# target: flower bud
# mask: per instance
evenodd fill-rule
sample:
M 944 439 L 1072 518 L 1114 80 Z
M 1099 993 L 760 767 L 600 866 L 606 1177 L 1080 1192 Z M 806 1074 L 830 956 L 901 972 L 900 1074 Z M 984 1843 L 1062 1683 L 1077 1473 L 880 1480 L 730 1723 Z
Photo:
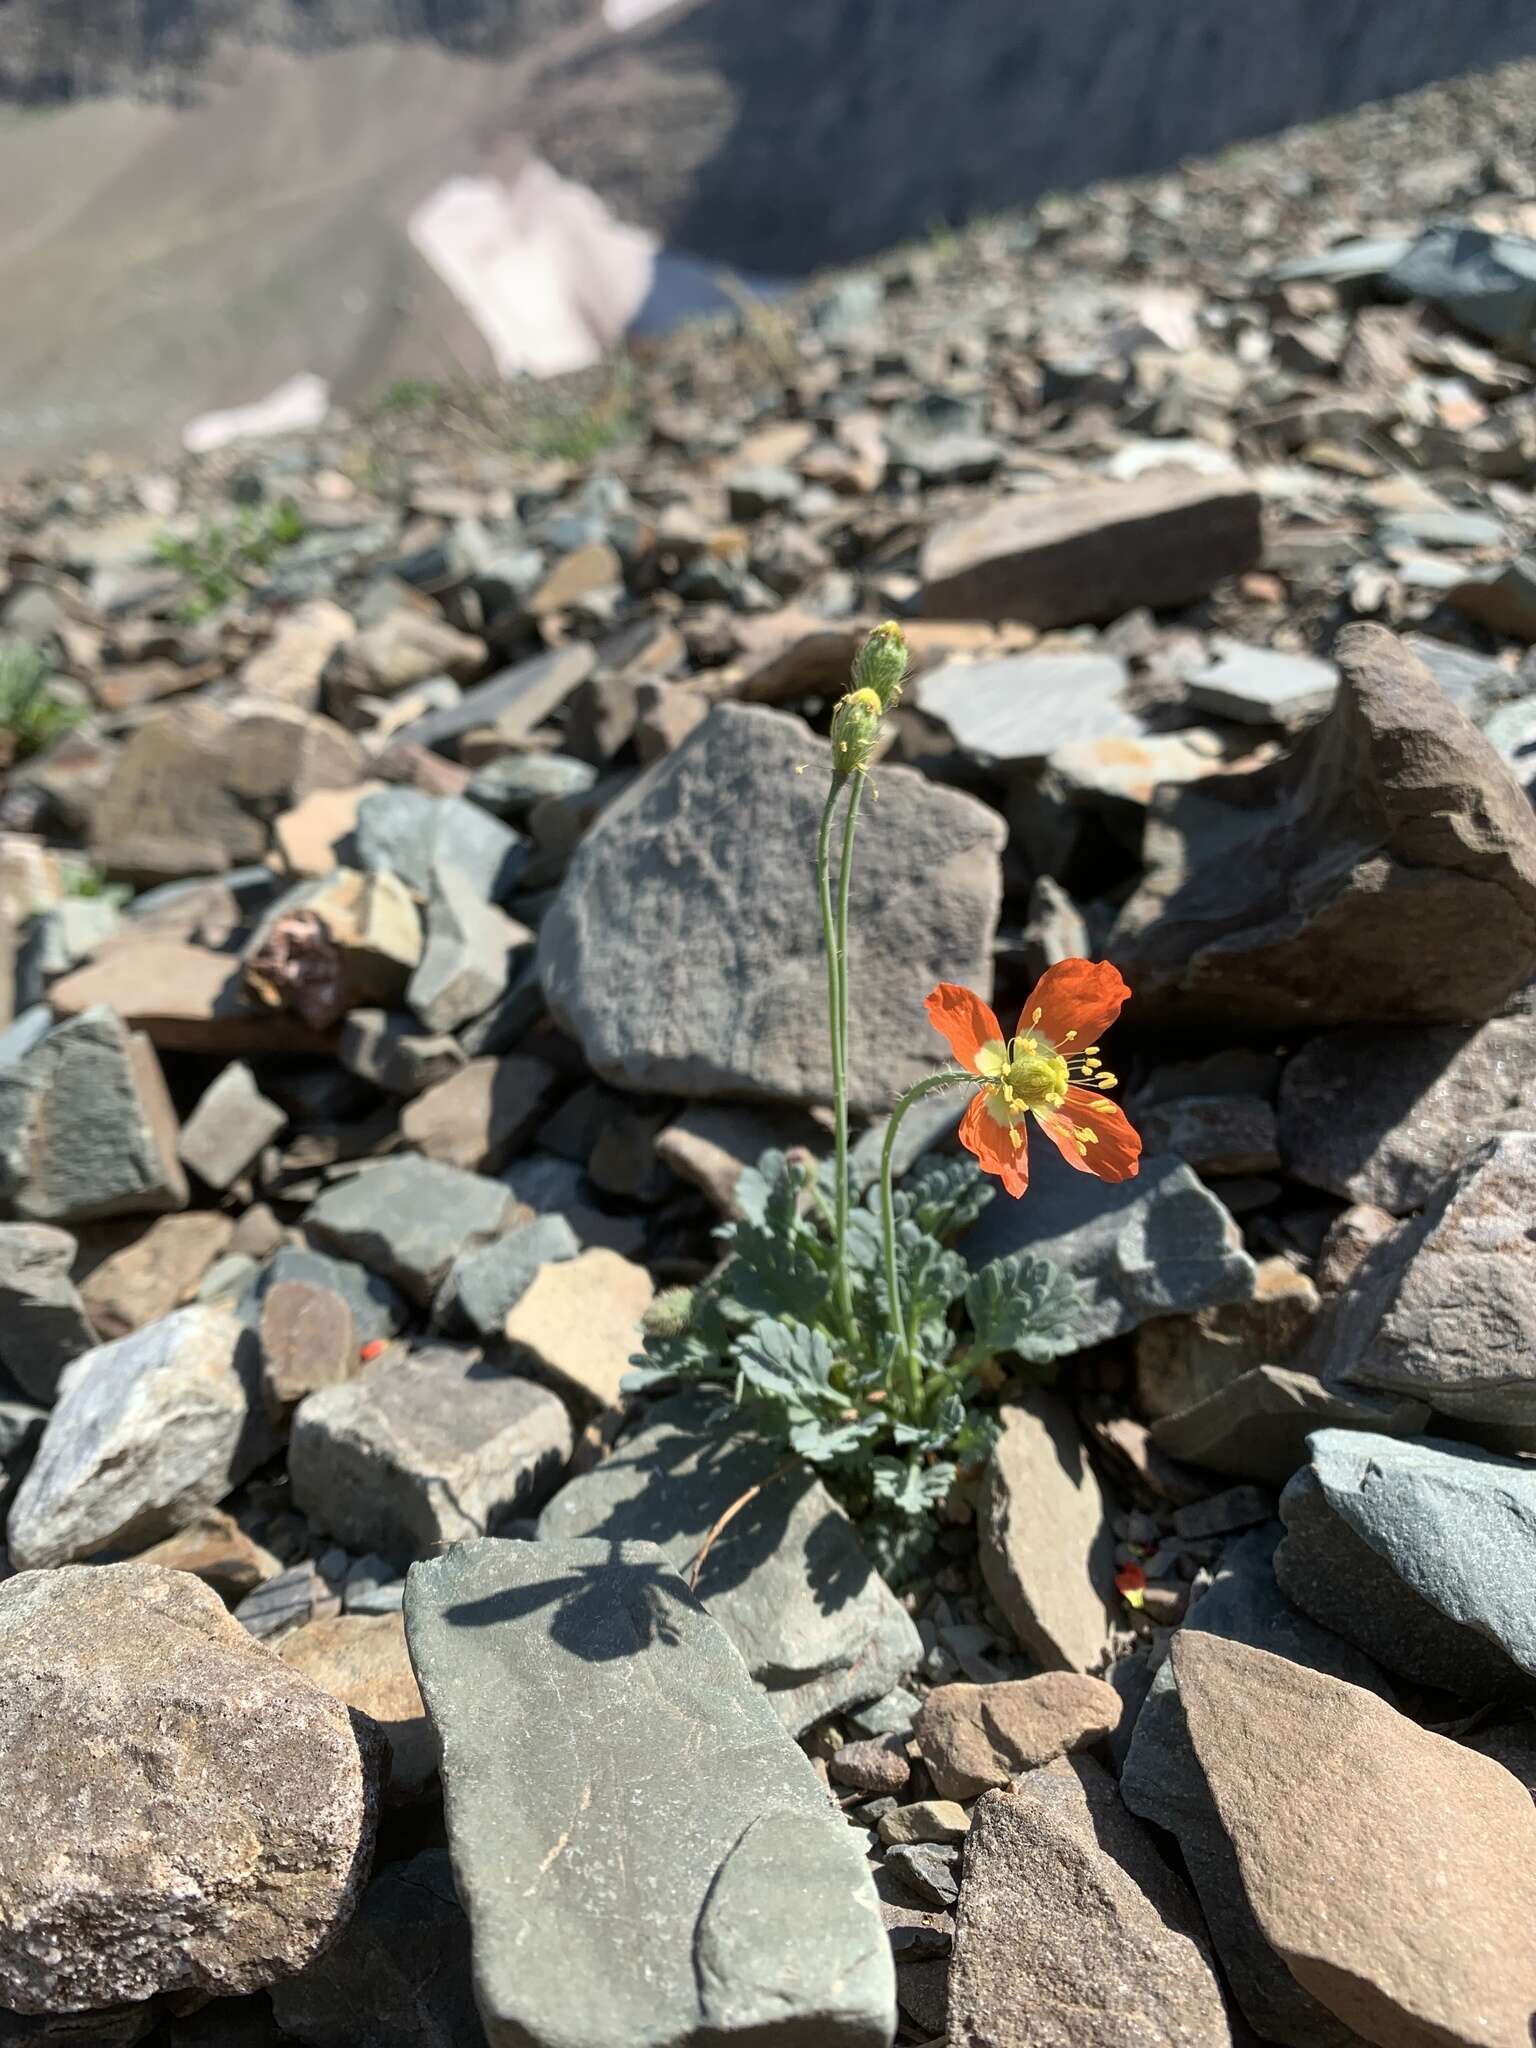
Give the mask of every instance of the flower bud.
M 907 668 L 908 650 L 902 628 L 895 621 L 886 621 L 872 631 L 854 659 L 852 673 L 852 691 L 873 690 L 883 711 L 889 711 L 898 699 Z
M 695 1291 L 685 1285 L 663 1290 L 656 1295 L 644 1311 L 642 1317 L 642 1329 L 647 1336 L 661 1338 L 683 1336 L 692 1324 L 696 1302 Z
M 838 775 L 848 775 L 865 770 L 879 733 L 882 719 L 882 701 L 873 688 L 866 687 L 854 691 L 840 700 L 833 714 L 830 730 L 834 770 Z

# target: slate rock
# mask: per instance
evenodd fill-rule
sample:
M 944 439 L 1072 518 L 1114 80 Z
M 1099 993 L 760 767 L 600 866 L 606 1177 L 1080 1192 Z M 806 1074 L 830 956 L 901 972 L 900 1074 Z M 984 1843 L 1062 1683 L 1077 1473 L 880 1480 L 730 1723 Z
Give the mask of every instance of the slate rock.
M 585 641 L 575 641 L 512 665 L 465 691 L 454 704 L 427 713 L 405 728 L 402 739 L 438 752 L 476 728 L 494 728 L 501 738 L 513 744 L 543 724 L 592 670 L 596 651 Z M 527 586 L 530 593 L 540 579 L 539 556 L 530 551 L 533 574 Z
M 1333 664 L 1283 650 L 1249 645 L 1217 635 L 1212 642 L 1211 665 L 1195 671 L 1184 684 L 1187 702 L 1201 712 L 1245 723 L 1297 725 L 1321 715 L 1330 708 L 1337 690 L 1338 673 Z
M 1151 1152 L 1177 1156 L 1198 1173 L 1207 1176 L 1238 1176 L 1270 1174 L 1279 1167 L 1276 1111 L 1263 1097 L 1214 1095 L 1175 1098 L 1153 1106 L 1136 1118 L 1145 1146 Z
M 426 940 L 422 956 L 405 992 L 408 1005 L 429 1032 L 450 1032 L 488 1011 L 506 988 L 516 951 L 532 945 L 533 933 L 484 899 L 465 872 L 447 861 L 435 864 L 426 909 Z
M 1402 1216 L 1424 1207 L 1436 1185 L 1498 1131 L 1536 1127 L 1536 1019 L 1524 1014 L 1494 1019 L 1471 1032 L 1454 1028 L 1342 1030 L 1314 1037 L 1286 1063 L 1279 1100 L 1279 1137 L 1282 1160 L 1288 1175 L 1354 1202 L 1372 1204 Z
M 497 1236 L 512 1220 L 515 1199 L 501 1184 L 438 1162 L 407 1155 L 388 1160 L 326 1190 L 305 1212 L 305 1231 L 317 1246 L 352 1259 L 393 1283 L 415 1302 L 428 1306 L 456 1256 Z
M 923 1903 L 941 1910 L 952 1910 L 958 1898 L 957 1850 L 938 1844 L 893 1844 L 886 1853 L 881 1867 Z
M 17 1061 L 0 1069 L 0 1201 L 22 1220 L 72 1223 L 134 1213 L 154 1214 L 185 1207 L 188 1196 L 186 1180 L 176 1156 L 177 1123 L 154 1050 L 145 1036 L 129 1033 L 116 1013 L 99 1005 L 60 1023 Z
M 368 796 L 359 807 L 356 834 L 357 865 L 368 871 L 393 874 L 424 898 L 431 896 L 434 873 L 443 865 L 457 867 L 480 899 L 498 903 L 511 891 L 527 859 L 527 841 L 478 806 L 458 798 L 431 796 L 410 788 L 394 787 Z
M 826 1142 L 825 1132 L 812 1118 L 796 1111 L 767 1111 L 742 1105 L 724 1103 L 692 1105 L 662 1129 L 654 1143 L 656 1157 L 680 1178 L 701 1187 L 722 1216 L 736 1216 L 735 1191 L 741 1173 L 770 1149 L 787 1151 L 797 1144 L 818 1151 Z
M 1101 1664 L 1116 1598 L 1113 1545 L 1105 1497 L 1071 1412 L 1056 1395 L 1030 1388 L 998 1412 L 1002 1430 L 987 1468 L 978 1520 L 980 1564 L 988 1588 L 1023 1646 L 1047 1669 L 1086 1672 Z
M 1429 1437 L 1402 1441 L 1361 1433 L 1322 1430 L 1310 1438 L 1310 1463 L 1287 1484 L 1279 1505 L 1287 1534 L 1274 1560 L 1280 1584 L 1296 1605 L 1394 1671 L 1416 1681 L 1478 1700 L 1536 1696 L 1536 1618 L 1528 1594 L 1536 1559 L 1536 1465 Z
M 243 1310 L 249 1320 L 258 1321 L 265 1296 L 272 1288 L 292 1281 L 338 1294 L 351 1311 L 358 1346 L 394 1337 L 404 1326 L 410 1310 L 401 1295 L 388 1281 L 353 1261 L 331 1257 L 308 1247 L 285 1244 L 278 1248 L 262 1271 Z
M 1162 1860 L 1150 1834 L 1125 1809 L 1108 1774 L 1087 1759 L 1071 1758 L 1028 1773 L 1010 1792 L 990 1791 L 978 1802 L 967 1846 L 949 1985 L 950 2040 L 996 2048 L 1124 2048 L 1129 2043 L 1178 2043 L 1180 2048 L 1230 2048 L 1232 2038 L 1220 1985 L 1198 1908 L 1185 1885 Z
M 462 1069 L 470 1055 L 470 1048 L 448 1034 L 424 1032 L 412 1016 L 380 1010 L 357 1010 L 345 1020 L 337 1055 L 345 1069 L 390 1095 L 410 1099 Z
M 1143 1157 L 1137 1177 L 1115 1186 L 1074 1171 L 1045 1143 L 1032 1146 L 1029 1198 L 1019 1202 L 993 1201 L 963 1242 L 966 1257 L 974 1267 L 1018 1250 L 1048 1259 L 1072 1276 L 1084 1294 L 1084 1306 L 1075 1327 L 1080 1346 L 1122 1335 L 1148 1319 L 1251 1299 L 1256 1284 L 1254 1263 L 1241 1248 L 1239 1229 L 1224 1206 L 1181 1161 L 1168 1157 Z
M 827 769 L 826 748 L 797 720 L 755 705 L 720 705 L 676 751 L 643 773 L 588 832 L 540 929 L 539 968 L 551 1015 L 577 1038 L 600 1077 L 638 1092 L 826 1102 L 831 1095 L 824 1021 L 825 981 L 813 857 Z M 880 800 L 861 809 L 851 914 L 851 1094 L 856 1110 L 873 1115 L 936 1063 L 921 996 L 938 980 L 955 980 L 986 995 L 991 989 L 990 945 L 1000 903 L 1002 822 L 992 810 L 903 768 L 884 768 Z
M 12 1559 L 21 1568 L 62 1564 L 111 1548 L 132 1550 L 163 1537 L 217 1503 L 275 1448 L 260 1404 L 258 1348 L 240 1319 L 226 1308 L 196 1306 L 183 1309 L 123 1339 L 87 1351 L 69 1370 L 35 1459 L 11 1506 L 6 1531 Z
M 310 1395 L 295 1412 L 289 1450 L 289 1477 L 295 1503 L 311 1522 L 357 1551 L 376 1551 L 403 1564 L 442 1545 L 485 1533 L 497 1522 L 535 1507 L 571 1454 L 570 1418 L 556 1396 L 487 1362 L 474 1350 L 440 1346 L 384 1360 L 355 1379 Z
M 54 1399 L 63 1370 L 97 1341 L 79 1294 L 70 1277 L 76 1251 L 75 1240 L 65 1231 L 43 1224 L 0 1224 L 0 1365 L 24 1393 L 47 1404 Z
M 1323 1374 L 1350 1388 L 1378 1390 L 1421 1402 L 1464 1423 L 1527 1430 L 1536 1425 L 1536 1247 L 1530 1231 L 1536 1193 L 1536 1131 L 1523 1130 L 1490 1139 L 1440 1185 L 1419 1217 L 1407 1221 L 1369 1253 L 1357 1273 L 1352 1294 L 1343 1298 L 1315 1342 Z
M 907 1787 L 911 1774 L 904 1741 L 895 1735 L 845 1742 L 828 1760 L 828 1774 L 834 1782 L 873 1796 L 899 1795 Z
M 1465 222 L 1443 221 L 1428 228 L 1392 263 L 1385 280 L 1395 293 L 1431 301 L 1461 325 L 1491 342 L 1503 353 L 1528 362 L 1536 360 L 1536 243 L 1516 234 L 1494 234 Z
M 1393 1436 L 1409 1436 L 1424 1429 L 1431 1411 L 1421 1402 L 1379 1397 L 1324 1382 L 1312 1374 L 1276 1364 L 1251 1367 L 1184 1410 L 1158 1419 L 1152 1426 L 1152 1440 L 1164 1453 L 1192 1465 L 1278 1488 L 1307 1462 L 1307 1441 L 1312 1432 L 1322 1428 L 1363 1430 Z
M 1194 1749 L 1228 1838 L 1256 1924 L 1301 1986 L 1366 2039 L 1408 2047 L 1525 2048 L 1536 2003 L 1536 1954 L 1527 1933 L 1536 1909 L 1536 1809 L 1522 1786 L 1497 1764 L 1416 1725 L 1373 1694 L 1255 1648 L 1202 1633 L 1179 1634 L 1170 1654 Z
M 538 802 L 548 798 L 582 797 L 591 791 L 597 780 L 597 768 L 566 754 L 527 754 L 508 752 L 479 765 L 465 787 L 464 796 L 510 825 L 521 825 Z
M 24 2013 L 62 2012 L 148 1999 L 161 1992 L 230 1994 L 254 1991 L 300 1969 L 339 1935 L 357 1904 L 372 1852 L 382 1745 L 374 1730 L 251 1641 L 211 1590 L 190 1575 L 137 1564 L 25 1572 L 0 1586 L 0 1771 L 8 1820 L 0 1852 L 0 2001 Z
M 1114 1688 L 1102 1680 L 1070 1672 L 1048 1671 L 1031 1678 L 983 1685 L 941 1685 L 929 1694 L 917 1718 L 914 1737 L 939 1796 L 964 1800 L 989 1789 L 1004 1787 L 1019 1775 L 1067 1754 L 1104 1743 L 1119 1725 L 1123 1703 Z
M 447 1822 L 457 1887 L 472 1923 L 478 2000 L 491 2048 L 539 2042 L 545 2048 L 681 2048 L 701 2042 L 885 2048 L 896 2031 L 891 1956 L 857 1840 L 828 1808 L 820 1782 L 749 1680 L 739 1654 L 650 1544 L 480 1541 L 411 1570 L 405 1605 L 411 1653 L 441 1748 Z
M 782 1473 L 776 1448 L 751 1433 L 716 1424 L 717 1404 L 708 1394 L 689 1392 L 656 1404 L 642 1428 L 622 1441 L 604 1464 L 568 1483 L 542 1513 L 540 1539 L 598 1538 L 657 1543 L 675 1568 L 689 1577 L 701 1544 L 721 1515 L 753 1485 L 764 1490 L 723 1528 L 703 1564 L 698 1596 L 735 1645 L 791 1735 L 843 1707 L 879 1698 L 917 1667 L 924 1651 L 915 1627 L 865 1556 L 851 1524 L 808 1469 Z
M 1112 621 L 1139 606 L 1162 610 L 1193 602 L 1223 580 L 1257 566 L 1262 551 L 1259 498 L 1247 479 L 1165 470 L 1130 483 L 1091 482 L 1005 498 L 935 530 L 922 551 L 923 610 L 928 617 L 1015 620 L 1043 628 Z
M 133 1562 L 188 1572 L 202 1580 L 226 1600 L 240 1599 L 278 1572 L 278 1560 L 248 1536 L 230 1515 L 219 1509 L 208 1509 L 180 1530 L 137 1555 Z
M 972 664 L 954 663 L 929 672 L 919 679 L 914 694 L 918 709 L 944 723 L 960 747 L 978 761 L 1013 768 L 1045 759 L 1067 742 L 1140 738 L 1146 726 L 1126 701 L 1127 669 L 1117 657 L 1094 651 L 1066 653 L 1024 653 Z
M 262 1096 L 249 1066 L 237 1061 L 226 1066 L 202 1096 L 180 1135 L 180 1158 L 210 1188 L 225 1192 L 251 1167 L 264 1147 L 277 1137 L 288 1121 L 285 1112 Z
M 508 1314 L 546 1265 L 576 1258 L 582 1247 L 567 1219 L 559 1215 L 542 1216 L 497 1238 L 482 1249 L 463 1254 L 455 1262 L 439 1288 L 432 1310 L 433 1324 L 450 1334 L 477 1336 L 487 1341 L 501 1338 Z
M 1354 625 L 1340 635 L 1335 651 L 1342 679 L 1333 710 L 1275 763 L 1191 785 L 1154 806 L 1146 841 L 1148 873 L 1118 917 L 1106 947 L 1136 991 L 1138 1022 L 1285 1028 L 1352 1023 L 1479 1023 L 1495 1013 L 1527 979 L 1536 949 L 1536 822 L 1529 803 L 1487 741 L 1446 700 L 1421 664 L 1384 628 Z
M 448 1850 L 430 1847 L 381 1871 L 362 1895 L 356 1913 L 337 1943 L 298 1974 L 273 1987 L 272 2006 L 285 2037 L 311 2048 L 482 2048 L 484 2036 L 474 1998 L 469 1922 L 457 1898 Z

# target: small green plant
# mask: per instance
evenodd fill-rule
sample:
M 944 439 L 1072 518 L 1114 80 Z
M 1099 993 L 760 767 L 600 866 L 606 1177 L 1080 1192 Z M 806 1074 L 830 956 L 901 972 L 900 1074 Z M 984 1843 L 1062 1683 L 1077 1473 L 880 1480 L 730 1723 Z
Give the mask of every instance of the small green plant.
M 441 407 L 449 397 L 448 387 L 439 380 L 420 377 L 402 377 L 388 384 L 372 401 L 371 412 L 378 417 L 429 415 Z
M 866 641 L 831 723 L 832 777 L 818 835 L 817 878 L 826 951 L 834 1145 L 830 1166 L 772 1151 L 737 1181 L 737 1219 L 717 1232 L 728 1258 L 704 1285 L 658 1296 L 627 1391 L 675 1379 L 713 1384 L 796 1461 L 816 1468 L 864 1530 L 881 1564 L 900 1577 L 928 1550 L 936 1510 L 979 1478 L 997 1432 L 992 1399 L 1012 1372 L 1041 1369 L 1074 1347 L 1080 1302 L 1074 1282 L 1044 1259 L 1017 1252 L 973 1269 L 958 1246 L 994 1192 L 977 1167 L 1020 1196 L 1029 1178 L 1025 1128 L 1034 1120 L 1075 1168 L 1115 1182 L 1136 1173 L 1141 1142 L 1113 1102 L 1096 1041 L 1129 992 L 1111 965 L 1071 959 L 1047 970 L 1008 1039 L 989 1006 L 972 991 L 941 983 L 926 1002 L 956 1061 L 919 1081 L 896 1102 L 886 1127 L 878 1184 L 861 1195 L 850 1163 L 848 1073 L 850 880 L 859 809 L 883 719 L 901 691 L 907 652 L 899 627 L 885 625 Z M 896 1140 L 906 1110 L 930 1093 L 962 1087 L 972 1094 L 959 1134 L 971 1157 L 932 1159 L 895 1187 Z M 833 839 L 840 812 L 843 836 L 834 876 Z
M 106 901 L 120 908 L 131 899 L 132 891 L 128 885 L 110 881 L 104 871 L 95 862 L 83 857 L 72 857 L 63 866 L 60 879 L 61 892 L 64 897 Z
M 9 743 L 0 747 L 0 766 L 7 755 L 16 762 L 41 752 L 75 728 L 85 717 L 84 709 L 57 696 L 48 662 L 37 649 L 25 643 L 0 645 L 0 733 Z
M 302 513 L 292 499 L 284 498 L 261 511 L 246 508 L 231 524 L 206 523 L 193 537 L 164 534 L 155 542 L 155 557 L 197 585 L 196 592 L 180 604 L 177 615 L 186 623 L 194 623 L 232 603 L 258 583 L 261 573 L 270 568 L 279 553 L 303 540 L 307 529 Z

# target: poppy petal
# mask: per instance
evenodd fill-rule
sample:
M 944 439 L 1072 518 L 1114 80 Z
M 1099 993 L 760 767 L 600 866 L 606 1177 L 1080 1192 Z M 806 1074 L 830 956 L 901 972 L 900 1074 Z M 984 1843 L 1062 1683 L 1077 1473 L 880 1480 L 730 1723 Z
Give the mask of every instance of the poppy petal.
M 1036 1030 L 1060 1050 L 1072 1044 L 1080 1049 L 1096 1042 L 1113 1023 L 1131 992 L 1118 970 L 1110 962 L 1071 958 L 1056 963 L 1042 976 L 1022 1009 L 1018 1029 L 1020 1035 Z
M 1136 1177 L 1143 1143 L 1119 1106 L 1093 1090 L 1072 1086 L 1062 1110 L 1037 1113 L 1039 1122 L 1068 1163 L 1076 1169 L 1113 1184 Z M 1091 1130 L 1093 1138 L 1080 1139 L 1079 1129 Z
M 977 1056 L 986 1045 L 1002 1046 L 1003 1036 L 996 1014 L 972 991 L 955 984 L 941 983 L 926 998 L 925 1007 L 931 1023 L 947 1040 L 957 1060 L 971 1073 L 981 1072 Z
M 1007 1193 L 1015 1197 L 1021 1196 L 1027 1188 L 1029 1174 L 1026 1142 L 1014 1146 L 1013 1135 L 1006 1123 L 1001 1123 L 992 1115 L 985 1090 L 981 1091 L 972 1100 L 959 1127 L 960 1142 L 976 1157 L 982 1170 L 1000 1177 Z M 1017 1133 L 1022 1142 L 1025 1133 L 1021 1127 Z

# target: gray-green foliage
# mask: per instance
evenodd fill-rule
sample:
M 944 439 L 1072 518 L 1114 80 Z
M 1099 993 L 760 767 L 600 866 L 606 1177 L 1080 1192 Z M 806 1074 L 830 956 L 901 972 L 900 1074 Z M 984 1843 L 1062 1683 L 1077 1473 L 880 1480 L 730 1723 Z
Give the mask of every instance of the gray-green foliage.
M 189 623 L 222 609 L 243 595 L 272 564 L 280 552 L 303 539 L 307 526 L 295 502 L 285 498 L 260 512 L 246 509 L 230 524 L 207 523 L 193 536 L 162 535 L 155 543 L 155 556 L 198 586 L 180 607 L 180 615 Z
M 65 701 L 56 693 L 49 664 L 41 653 L 28 643 L 0 644 L 0 733 L 9 736 L 8 754 L 17 762 L 40 752 L 78 725 L 85 714 L 80 706 Z
M 919 1166 L 896 1195 L 898 1279 L 912 1366 L 894 1369 L 876 1192 L 853 1211 L 848 1243 L 855 1314 L 851 1331 L 840 1327 L 833 1286 L 832 1204 L 814 1166 L 771 1151 L 737 1182 L 738 1219 L 716 1233 L 730 1253 L 722 1268 L 684 1304 L 670 1292 L 624 1385 L 631 1392 L 671 1379 L 718 1383 L 761 1431 L 816 1468 L 864 1527 L 882 1561 L 897 1571 L 925 1546 L 933 1514 L 955 1486 L 978 1474 L 997 1432 L 986 1394 L 1002 1377 L 997 1366 L 1039 1368 L 1074 1348 L 1079 1296 L 1073 1281 L 1045 1260 L 1017 1253 L 973 1271 L 955 1245 L 994 1193 L 969 1159 L 936 1158 Z

